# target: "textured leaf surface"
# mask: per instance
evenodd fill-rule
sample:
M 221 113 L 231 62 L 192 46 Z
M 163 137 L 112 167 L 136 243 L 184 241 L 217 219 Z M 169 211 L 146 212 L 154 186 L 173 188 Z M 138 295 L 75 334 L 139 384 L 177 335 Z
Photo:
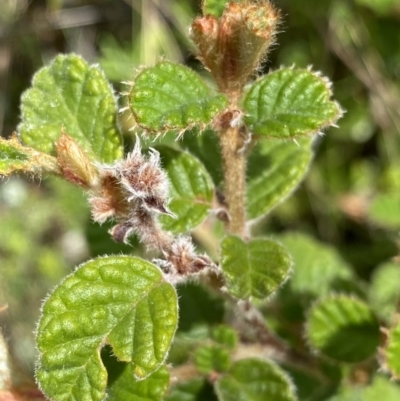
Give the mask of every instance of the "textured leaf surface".
M 211 335 L 213 340 L 218 343 L 225 346 L 230 349 L 232 350 L 236 347 L 238 340 L 238 335 L 236 331 L 230 327 L 225 325 L 219 325 L 213 329 Z
M 107 400 L 114 401 L 162 401 L 169 386 L 169 373 L 166 367 L 162 366 L 159 370 L 153 373 L 145 379 L 140 381 L 133 380 L 134 374 L 131 364 L 124 364 L 125 367 L 121 374 L 114 380 L 110 383 L 107 396 Z
M 185 130 L 195 125 L 203 126 L 208 124 L 216 114 L 225 108 L 227 104 L 226 96 L 213 94 L 203 80 L 193 71 L 187 67 L 169 62 L 162 62 L 153 67 L 143 70 L 136 78 L 129 95 L 129 105 L 136 121 L 142 128 L 151 131 L 163 132 L 171 130 Z
M 216 185 L 220 184 L 223 179 L 222 160 L 218 142 L 218 138 L 216 133 L 210 129 L 206 129 L 200 133 L 195 130 L 185 133 L 181 142 L 183 148 L 188 150 L 193 155 L 199 159 L 204 165 L 211 176 L 215 184 Z
M 290 257 L 286 250 L 279 244 L 269 239 L 261 238 L 253 239 L 247 243 L 235 236 L 228 236 L 222 241 L 221 248 L 221 264 L 226 282 L 226 286 L 229 292 L 238 298 L 246 299 L 252 296 L 256 298 L 262 299 L 269 296 L 281 286 L 289 276 L 292 262 Z
M 325 298 L 316 303 L 311 309 L 307 319 L 306 334 L 309 342 L 311 346 L 330 358 L 343 362 L 353 363 L 363 361 L 375 352 L 379 343 L 379 323 L 366 303 L 361 300 L 348 296 L 342 295 Z
M 122 139 L 117 127 L 116 121 L 117 109 L 116 101 L 111 88 L 103 73 L 98 66 L 89 66 L 79 55 L 58 55 L 49 66 L 43 68 L 35 74 L 32 83 L 32 87 L 23 94 L 21 103 L 22 119 L 19 130 L 22 139 L 25 144 L 46 153 L 54 153 L 54 144 L 61 133 L 62 128 L 70 136 L 77 141 L 92 159 L 104 162 L 111 162 L 123 156 Z
M 150 263 L 135 257 L 120 256 L 100 258 L 84 264 L 62 282 L 46 301 L 43 307 L 43 314 L 38 327 L 37 341 L 40 354 L 37 377 L 42 389 L 49 398 L 56 401 L 82 399 L 92 401 L 104 399 L 107 380 L 107 373 L 100 357 L 100 349 L 106 343 L 111 344 L 114 355 L 121 361 L 132 363 L 132 372 L 136 378 L 144 378 L 159 368 L 165 359 L 177 326 L 177 297 L 174 287 L 165 282 L 159 269 Z
M 311 142 L 311 138 L 301 138 L 296 142 L 270 138 L 267 140 L 260 141 L 252 151 L 249 157 L 247 177 L 248 177 L 247 194 L 247 209 L 249 218 L 254 219 L 264 215 L 293 192 L 304 177 L 307 171 L 312 158 Z
M 241 360 L 235 363 L 227 374 L 217 381 L 216 386 L 216 390 L 220 401 L 264 401 L 268 400 L 279 401 L 294 401 L 297 399 L 292 384 L 287 375 L 284 371 L 271 361 L 250 358 Z
M 198 225 L 206 218 L 211 207 L 214 189 L 212 180 L 203 165 L 196 158 L 185 152 L 178 151 L 168 147 L 162 146 L 157 148 L 161 155 L 163 168 L 167 171 L 171 185 L 170 190 L 171 201 L 169 205 L 170 209 L 177 217 L 163 216 L 161 218 L 164 228 L 173 232 L 186 232 Z
M 230 366 L 230 356 L 229 352 L 226 348 L 219 346 L 213 345 L 207 346 L 201 346 L 196 349 L 194 356 L 194 361 L 197 368 L 199 372 L 204 374 L 208 374 L 214 371 L 217 372 L 224 372 L 228 370 Z
M 380 266 L 374 271 L 368 293 L 368 297 L 371 305 L 375 312 L 381 317 L 387 321 L 390 322 L 397 310 L 400 299 L 400 264 L 392 262 L 388 262 Z
M 385 355 L 385 368 L 389 370 L 394 377 L 399 378 L 400 376 L 400 322 L 398 321 L 394 325 L 389 331 L 387 343 L 384 349 Z
M 330 100 L 331 94 L 329 83 L 318 75 L 308 70 L 281 69 L 266 76 L 254 83 L 245 97 L 244 106 L 246 116 L 245 121 L 253 134 L 271 137 L 288 138 L 316 133 L 322 129 L 335 123 L 341 115 L 341 109 L 337 103 Z
M 8 140 L 0 138 L 0 176 L 7 176 L 15 172 L 34 173 L 32 174 L 39 173 L 46 171 L 48 172 L 59 173 L 59 167 L 55 158 L 37 151 L 31 148 L 23 146 L 19 141 L 16 136 L 13 136 Z
M 326 296 L 331 290 L 340 289 L 340 284 L 353 278 L 351 267 L 341 258 L 336 249 L 316 240 L 305 234 L 288 232 L 277 237 L 286 247 L 293 259 L 294 264 L 293 269 L 293 273 L 287 285 L 296 293 L 300 293 L 312 296 Z

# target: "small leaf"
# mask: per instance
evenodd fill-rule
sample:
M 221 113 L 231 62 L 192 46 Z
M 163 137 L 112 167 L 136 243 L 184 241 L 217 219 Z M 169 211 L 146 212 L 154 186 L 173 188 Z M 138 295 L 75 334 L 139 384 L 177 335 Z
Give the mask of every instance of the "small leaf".
M 162 401 L 169 386 L 169 373 L 165 365 L 145 379 L 140 381 L 133 380 L 134 374 L 131 363 L 126 364 L 117 361 L 114 363 L 123 365 L 123 370 L 110 384 L 107 396 L 107 400 L 114 401 L 140 401 L 144 400 L 149 401 Z M 115 364 L 112 366 L 107 366 L 109 373 L 111 368 L 115 370 Z
M 167 172 L 171 184 L 170 191 L 171 201 L 169 205 L 170 210 L 178 217 L 161 216 L 161 220 L 165 229 L 176 233 L 188 231 L 200 224 L 207 216 L 210 209 L 213 197 L 214 189 L 212 181 L 204 167 L 199 161 L 188 153 L 180 151 L 164 146 L 156 147 L 161 154 L 162 166 Z
M 342 295 L 326 297 L 314 304 L 310 311 L 307 321 L 306 334 L 311 346 L 330 358 L 342 362 L 353 363 L 363 361 L 374 353 L 379 343 L 379 323 L 366 303 L 359 299 L 353 297 Z
M 279 401 L 295 401 L 297 398 L 295 394 L 293 386 L 287 374 L 277 365 L 270 361 L 252 358 L 237 361 L 232 367 L 229 372 L 216 382 L 216 391 L 220 401 L 264 401 L 268 400 Z
M 13 173 L 18 172 L 38 174 L 42 172 L 47 172 L 59 174 L 60 172 L 57 162 L 55 158 L 46 154 L 37 151 L 31 148 L 23 146 L 15 135 L 14 135 L 8 140 L 0 138 L 0 176 L 8 176 Z
M 109 163 L 123 156 L 122 139 L 117 127 L 116 119 L 117 111 L 116 99 L 110 86 L 103 73 L 98 66 L 89 66 L 79 55 L 58 55 L 49 66 L 43 68 L 35 74 L 32 83 L 32 87 L 23 94 L 21 106 L 22 114 L 22 121 L 19 127 L 19 132 L 24 143 L 46 153 L 54 153 L 54 144 L 61 134 L 62 128 L 70 136 L 77 141 L 93 160 Z
M 330 100 L 331 94 L 329 81 L 308 70 L 283 69 L 271 73 L 254 83 L 245 97 L 244 101 L 245 121 L 250 130 L 254 134 L 270 137 L 289 138 L 317 133 L 322 129 L 332 125 L 340 118 L 342 111 L 337 103 Z
M 159 133 L 171 130 L 185 130 L 196 125 L 204 126 L 210 123 L 215 115 L 224 109 L 227 105 L 227 98 L 223 95 L 213 94 L 200 76 L 190 69 L 182 65 L 164 61 L 153 67 L 143 70 L 136 78 L 129 95 L 129 105 L 137 124 L 146 130 Z
M 197 368 L 199 372 L 204 374 L 208 374 L 212 372 L 224 372 L 228 370 L 231 363 L 229 351 L 221 346 L 211 345 L 209 346 L 201 346 L 196 349 L 194 356 L 194 361 Z
M 213 329 L 211 334 L 213 340 L 218 343 L 225 346 L 230 349 L 232 350 L 236 347 L 238 340 L 238 335 L 236 331 L 230 327 L 225 325 L 219 325 Z
M 48 397 L 55 401 L 73 401 L 77 399 L 84 399 L 90 401 L 104 400 L 107 381 L 107 372 L 101 361 L 100 348 L 107 343 L 111 345 L 115 356 L 121 361 L 131 363 L 134 376 L 139 379 L 146 377 L 159 368 L 166 357 L 177 326 L 177 297 L 174 287 L 164 281 L 161 271 L 155 265 L 135 257 L 119 256 L 99 258 L 86 263 L 64 280 L 47 299 L 43 307 L 43 314 L 37 330 L 37 341 L 40 354 L 37 372 L 37 377 L 42 389 Z
M 288 232 L 276 238 L 286 247 L 293 259 L 294 264 L 293 269 L 293 273 L 288 284 L 297 297 L 299 293 L 313 297 L 329 295 L 327 294 L 336 288 L 342 281 L 348 281 L 353 279 L 353 274 L 350 265 L 345 261 L 341 257 L 335 248 L 316 240 L 308 235 L 295 232 Z
M 394 378 L 399 379 L 400 377 L 400 322 L 398 319 L 397 321 L 390 330 L 388 334 L 387 343 L 384 348 L 385 359 L 384 363 L 386 364 L 384 366 L 385 370 L 389 370 Z
M 270 138 L 267 140 L 260 141 L 251 153 L 249 157 L 247 177 L 248 177 L 247 192 L 247 209 L 249 218 L 254 219 L 258 218 L 266 214 L 275 206 L 281 202 L 294 191 L 306 174 L 312 158 L 311 138 L 299 138 L 297 143 L 285 140 Z
M 292 262 L 290 256 L 281 245 L 269 239 L 261 238 L 253 239 L 247 243 L 235 236 L 228 236 L 222 241 L 221 250 L 221 264 L 224 274 L 228 291 L 237 298 L 246 299 L 251 296 L 261 299 L 267 297 L 277 290 L 287 279 L 291 269 Z
M 218 18 L 221 16 L 224 10 L 227 3 L 227 0 L 203 0 L 202 3 L 202 15 L 206 15 L 210 14 Z
M 381 265 L 374 271 L 368 293 L 368 297 L 373 310 L 382 318 L 389 322 L 396 312 L 400 299 L 400 267 L 399 263 L 389 262 Z

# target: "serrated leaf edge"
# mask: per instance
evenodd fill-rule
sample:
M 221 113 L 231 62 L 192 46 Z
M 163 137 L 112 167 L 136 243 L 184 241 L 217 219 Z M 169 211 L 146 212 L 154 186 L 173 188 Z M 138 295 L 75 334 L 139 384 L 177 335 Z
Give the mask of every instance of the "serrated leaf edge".
M 288 269 L 287 273 L 284 279 L 274 292 L 261 300 L 266 301 L 271 301 L 278 293 L 279 289 L 281 289 L 291 277 L 293 273 L 294 262 L 293 258 L 291 254 L 284 244 L 280 240 L 273 237 L 253 237 L 247 241 L 237 235 L 228 234 L 221 239 L 218 250 L 218 255 L 220 255 L 220 267 L 222 275 L 224 274 L 221 263 L 222 259 L 222 244 L 226 238 L 231 237 L 235 237 L 241 240 L 243 243 L 248 244 L 254 240 L 262 239 L 271 241 L 277 244 L 283 248 L 287 253 L 289 257 L 290 261 L 290 265 Z M 237 298 L 227 290 L 229 289 L 224 285 L 222 288 L 223 292 L 227 292 L 232 296 L 239 300 L 244 300 L 253 298 L 258 299 L 252 296 L 248 298 Z
M 130 108 L 130 102 L 133 88 L 138 77 L 148 69 L 154 68 L 163 63 L 168 63 L 177 65 L 194 73 L 197 74 L 203 83 L 204 87 L 208 89 L 211 98 L 212 95 L 211 89 L 200 75 L 199 75 L 192 69 L 182 64 L 172 62 L 165 59 L 161 59 L 152 66 L 143 66 L 137 69 L 134 77 L 132 81 L 126 81 L 122 83 L 128 86 L 128 90 L 121 93 L 121 95 L 126 96 L 128 100 L 127 105 L 119 110 L 120 114 L 129 111 L 129 115 L 128 119 L 133 118 L 135 124 L 128 129 L 132 131 L 139 127 L 143 130 L 142 134 L 146 137 L 146 134 L 152 134 L 156 133 L 155 141 L 161 136 L 169 132 L 177 132 L 177 141 L 187 132 L 197 127 L 200 133 L 211 127 L 212 128 L 214 118 L 221 113 L 225 111 L 223 109 L 211 119 L 209 123 L 194 123 L 188 124 L 184 129 L 177 129 L 174 127 L 165 126 L 162 130 L 150 129 L 144 125 L 139 123 L 135 112 Z M 224 95 L 218 92 L 217 91 L 216 95 Z
M 297 393 L 297 389 L 292 378 L 289 373 L 280 367 L 277 363 L 272 360 L 267 358 L 255 357 L 251 357 L 249 358 L 244 358 L 233 361 L 231 368 L 233 367 L 235 363 L 240 361 L 247 360 L 255 360 L 259 361 L 266 362 L 276 371 L 278 371 L 283 376 L 287 383 L 289 388 L 293 395 L 293 401 L 297 401 L 298 399 Z M 219 390 L 218 381 L 214 382 L 214 390 L 217 396 L 220 401 L 222 400 L 222 396 Z M 220 375 L 220 378 L 225 375 L 229 375 L 231 373 L 228 371 Z
M 301 71 L 305 71 L 311 73 L 315 77 L 319 79 L 324 85 L 327 90 L 328 97 L 328 101 L 336 105 L 338 111 L 337 115 L 325 124 L 318 128 L 319 129 L 308 132 L 307 134 L 297 135 L 294 137 L 306 137 L 314 135 L 318 135 L 322 136 L 324 133 L 320 131 L 331 126 L 337 128 L 336 122 L 344 115 L 345 111 L 336 100 L 332 100 L 331 98 L 333 94 L 332 89 L 333 84 L 330 80 L 319 71 L 312 70 L 312 65 L 310 65 L 306 68 L 297 68 L 293 65 L 289 67 L 282 66 L 276 70 L 272 70 L 266 75 L 261 76 L 247 87 L 241 99 L 241 103 L 242 105 L 253 87 L 255 85 L 260 81 L 267 78 L 271 75 L 279 72 L 285 70 Z M 270 136 L 271 137 L 281 138 L 282 137 Z
M 43 300 L 40 308 L 39 319 L 36 324 L 33 337 L 38 338 L 39 327 L 43 317 L 43 309 L 47 301 L 56 290 L 63 285 L 65 281 L 76 273 L 82 267 L 87 264 L 103 258 L 110 257 L 110 255 L 102 255 L 95 258 L 87 260 L 79 265 L 69 274 L 63 278 L 63 280 L 50 291 Z M 41 358 L 43 354 L 40 350 L 36 341 L 36 349 L 37 355 L 35 363 L 35 372 L 34 376 L 36 384 L 41 392 L 46 395 L 45 391 L 42 387 L 36 373 L 41 368 Z M 134 373 L 134 380 L 141 381 L 147 379 L 150 375 L 159 369 L 166 362 L 173 340 L 162 361 L 160 361 L 159 366 L 156 370 L 142 377 L 138 376 Z M 101 343 L 99 348 L 95 349 L 100 360 L 102 367 L 106 372 L 107 378 L 108 376 L 107 370 L 101 359 L 101 350 L 107 343 L 106 341 Z M 175 288 L 167 278 L 165 274 L 157 265 L 153 264 L 161 273 L 161 281 L 171 284 Z M 134 258 L 148 263 L 152 263 L 137 256 L 121 255 L 116 256 L 129 259 Z M 104 390 L 104 396 L 103 400 L 107 400 L 107 384 Z M 176 306 L 176 311 L 179 319 L 179 304 L 177 301 Z M 174 338 L 178 327 L 177 323 L 172 339 Z M 123 361 L 130 364 L 132 362 Z M 111 255 L 112 258 L 115 255 Z M 108 344 L 112 347 L 112 345 Z
M 323 297 L 318 298 L 313 302 L 311 304 L 306 312 L 305 316 L 302 336 L 305 343 L 308 348 L 313 355 L 317 356 L 326 361 L 333 364 L 338 365 L 354 365 L 361 362 L 345 362 L 337 360 L 326 355 L 319 350 L 311 344 L 310 339 L 308 335 L 309 325 L 310 316 L 313 309 L 317 307 L 322 303 L 328 300 L 335 299 L 348 299 L 353 300 L 366 305 L 369 307 L 372 314 L 376 319 L 378 323 L 379 321 L 374 312 L 370 307 L 366 301 L 359 297 L 353 294 L 337 292 L 332 292 L 328 295 Z M 364 361 L 370 360 L 374 357 L 374 353 L 371 356 L 367 357 Z

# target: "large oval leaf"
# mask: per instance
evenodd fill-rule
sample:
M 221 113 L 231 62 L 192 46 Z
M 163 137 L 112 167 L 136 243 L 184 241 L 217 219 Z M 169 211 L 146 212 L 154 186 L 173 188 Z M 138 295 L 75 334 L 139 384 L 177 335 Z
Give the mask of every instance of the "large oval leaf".
M 262 299 L 269 296 L 281 286 L 286 280 L 290 272 L 292 262 L 290 257 L 286 250 L 279 244 L 269 239 L 261 238 L 254 239 L 246 243 L 236 236 L 228 236 L 222 241 L 221 248 L 221 265 L 226 282 L 226 286 L 229 292 L 237 298 L 246 299 L 252 296 L 256 298 Z
M 206 218 L 210 209 L 214 191 L 213 183 L 208 173 L 201 162 L 186 152 L 179 151 L 165 146 L 160 146 L 156 148 L 161 154 L 163 168 L 167 171 L 171 185 L 170 190 L 171 201 L 169 205 L 170 209 L 177 216 L 174 218 L 166 215 L 161 217 L 164 228 L 176 233 L 182 232 L 186 232 L 198 225 Z
M 222 376 L 216 383 L 216 389 L 219 401 L 265 401 L 269 400 L 274 401 L 295 401 L 297 398 L 292 384 L 287 374 L 277 365 L 270 361 L 252 358 L 237 361 L 228 373 Z
M 24 143 L 46 153 L 54 153 L 54 144 L 61 133 L 62 129 L 82 146 L 92 159 L 108 163 L 123 156 L 122 139 L 116 124 L 117 108 L 115 97 L 111 88 L 103 73 L 98 66 L 90 66 L 78 55 L 58 55 L 49 66 L 43 68 L 36 73 L 32 82 L 32 87 L 23 94 L 21 103 L 22 121 L 19 127 L 19 132 Z
M 316 133 L 322 129 L 334 124 L 341 117 L 342 112 L 338 104 L 330 99 L 331 94 L 329 81 L 308 70 L 282 69 L 281 70 L 273 72 L 257 81 L 252 86 L 244 99 L 245 121 L 252 133 L 263 136 L 283 138 L 289 138 Z
M 249 157 L 247 177 L 248 177 L 247 192 L 247 210 L 249 219 L 256 219 L 266 214 L 275 206 L 281 202 L 294 191 L 306 174 L 312 158 L 311 138 L 301 138 L 296 142 L 271 138 L 267 140 L 260 141 L 251 153 Z
M 42 316 L 37 331 L 37 342 L 40 354 L 37 372 L 37 378 L 44 393 L 54 401 L 73 401 L 78 400 L 99 401 L 104 399 L 107 380 L 107 373 L 100 357 L 100 348 L 107 343 L 111 345 L 115 356 L 121 361 L 132 363 L 132 372 L 138 379 L 146 377 L 160 367 L 166 357 L 177 326 L 177 297 L 174 287 L 164 281 L 161 271 L 155 265 L 135 257 L 119 256 L 99 258 L 84 264 L 60 284 L 44 303 Z
M 165 132 L 169 130 L 185 130 L 195 125 L 203 126 L 209 124 L 215 115 L 227 106 L 227 99 L 224 95 L 212 93 L 200 76 L 190 69 L 182 65 L 164 61 L 151 68 L 144 69 L 136 78 L 129 94 L 129 106 L 138 125 L 149 131 Z
M 311 309 L 307 319 L 306 334 L 308 340 L 311 346 L 330 358 L 342 362 L 353 363 L 363 361 L 374 353 L 379 343 L 380 336 L 378 321 L 366 303 L 359 299 L 344 295 L 338 295 L 325 298 L 316 303 Z

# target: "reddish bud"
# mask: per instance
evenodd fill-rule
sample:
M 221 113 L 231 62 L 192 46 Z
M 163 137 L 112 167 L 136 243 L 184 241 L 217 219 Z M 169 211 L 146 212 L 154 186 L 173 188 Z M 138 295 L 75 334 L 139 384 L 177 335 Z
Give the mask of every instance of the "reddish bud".
M 122 189 L 118 180 L 113 176 L 111 172 L 107 170 L 103 170 L 101 173 L 102 175 L 99 186 L 92 194 L 92 196 L 88 199 L 92 209 L 92 214 L 93 220 L 100 223 L 104 223 L 107 219 L 112 218 L 122 219 L 127 217 L 129 213 L 129 206 L 125 194 Z
M 207 255 L 198 255 L 195 251 L 195 249 L 190 237 L 179 236 L 175 239 L 170 248 L 164 251 L 164 255 L 169 266 L 170 266 L 169 270 L 174 271 L 180 275 L 186 275 L 200 272 L 203 269 L 214 265 Z
M 198 48 L 199 52 L 198 56 L 206 68 L 210 70 L 216 81 L 220 91 L 235 96 L 240 92 L 251 75 L 255 73 L 268 49 L 275 39 L 276 31 L 279 20 L 279 14 L 272 6 L 269 1 L 255 1 L 248 0 L 240 3 L 232 2 L 228 3 L 220 19 L 210 15 L 194 19 L 191 28 L 191 36 Z

